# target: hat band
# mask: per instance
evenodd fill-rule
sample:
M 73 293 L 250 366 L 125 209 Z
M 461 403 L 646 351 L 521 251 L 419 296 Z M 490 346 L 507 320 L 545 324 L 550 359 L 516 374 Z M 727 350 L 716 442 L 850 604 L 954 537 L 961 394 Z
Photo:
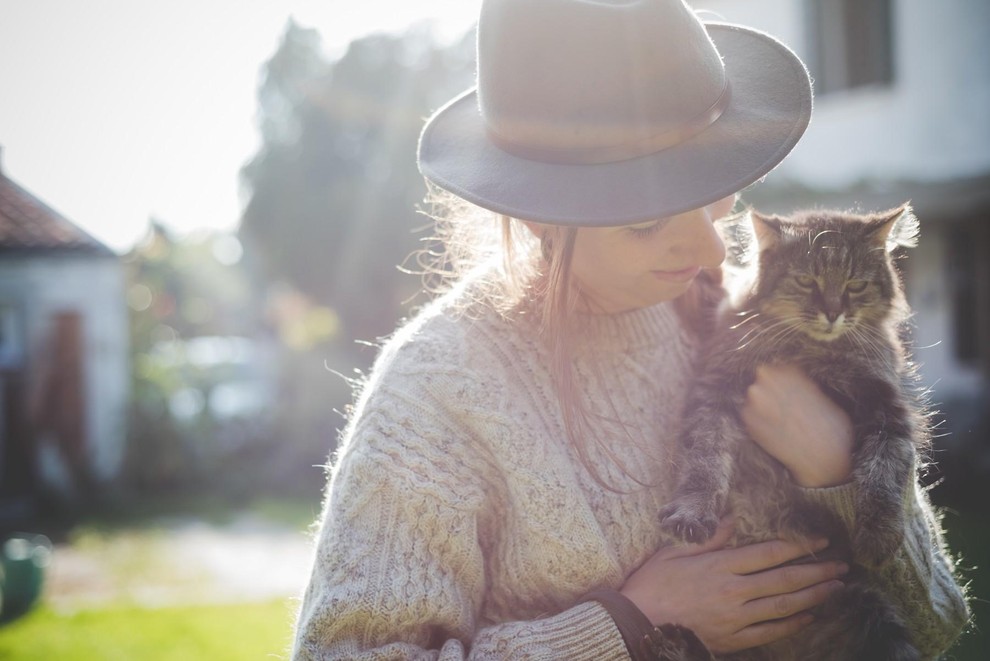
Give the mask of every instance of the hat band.
M 674 129 L 628 143 L 610 146 L 549 148 L 518 144 L 496 133 L 490 126 L 486 127 L 487 136 L 493 144 L 504 151 L 527 160 L 559 164 L 582 165 L 603 164 L 623 161 L 658 152 L 676 145 L 702 132 L 716 122 L 728 106 L 731 96 L 728 78 L 725 78 L 721 93 L 714 103 L 706 110 Z

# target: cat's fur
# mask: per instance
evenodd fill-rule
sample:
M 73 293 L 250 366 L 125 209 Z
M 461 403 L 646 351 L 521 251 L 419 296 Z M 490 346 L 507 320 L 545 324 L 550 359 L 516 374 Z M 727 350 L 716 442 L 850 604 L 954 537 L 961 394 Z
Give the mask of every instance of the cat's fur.
M 846 587 L 817 611 L 816 622 L 789 640 L 730 657 L 734 659 L 888 659 L 907 660 L 920 658 L 894 605 L 871 584 L 870 571 L 891 557 L 901 543 L 906 500 L 913 494 L 917 451 L 928 442 L 928 432 L 900 333 L 909 312 L 891 253 L 895 247 L 914 245 L 918 225 L 908 205 L 887 212 L 861 215 L 830 211 L 803 212 L 789 217 L 767 217 L 751 212 L 759 253 L 753 284 L 720 317 L 703 350 L 704 364 L 689 396 L 676 468 L 679 481 L 673 501 L 661 512 L 662 529 L 682 540 L 696 543 L 711 537 L 722 514 L 734 512 L 737 545 L 781 537 L 801 539 L 825 534 L 832 542 L 831 549 L 853 562 Z M 785 363 L 799 366 L 849 414 L 854 426 L 853 475 L 857 525 L 850 538 L 836 516 L 807 500 L 782 466 L 747 437 L 739 412 L 759 364 Z

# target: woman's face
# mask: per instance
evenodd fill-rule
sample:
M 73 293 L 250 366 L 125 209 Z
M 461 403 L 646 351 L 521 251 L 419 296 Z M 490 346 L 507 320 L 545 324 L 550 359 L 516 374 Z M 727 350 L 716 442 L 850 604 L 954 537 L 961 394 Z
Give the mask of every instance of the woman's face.
M 725 248 L 712 222 L 727 215 L 734 205 L 736 196 L 730 196 L 704 207 L 673 216 L 629 226 L 578 229 L 572 262 L 572 274 L 577 284 L 592 306 L 593 311 L 611 313 L 644 307 L 673 299 L 686 292 L 701 269 L 719 267 L 725 256 Z

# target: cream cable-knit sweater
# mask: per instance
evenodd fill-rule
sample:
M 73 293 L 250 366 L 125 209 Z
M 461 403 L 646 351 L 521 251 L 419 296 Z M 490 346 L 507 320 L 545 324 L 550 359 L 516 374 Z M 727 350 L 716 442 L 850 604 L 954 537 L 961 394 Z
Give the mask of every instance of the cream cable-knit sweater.
M 609 440 L 611 452 L 637 476 L 657 487 L 642 488 L 599 452 L 591 453 L 602 477 L 626 493 L 606 490 L 585 470 L 565 438 L 559 407 L 547 368 L 549 361 L 531 314 L 505 319 L 493 312 L 454 313 L 454 293 L 433 303 L 385 344 L 354 411 L 331 472 L 311 578 L 300 608 L 293 659 L 557 659 L 597 661 L 628 658 L 621 636 L 607 613 L 596 602 L 574 604 L 593 588 L 620 588 L 626 576 L 659 548 L 658 512 L 669 496 L 672 479 L 664 459 L 665 448 L 672 447 L 695 346 L 669 305 L 583 319 L 575 366 L 594 416 L 596 431 Z M 912 514 L 902 550 L 882 570 L 927 655 L 935 656 L 952 642 L 968 620 L 967 606 L 942 549 L 936 521 L 920 490 L 906 506 Z M 856 519 L 849 487 L 812 491 L 851 523 Z M 626 426 L 617 425 L 612 405 Z

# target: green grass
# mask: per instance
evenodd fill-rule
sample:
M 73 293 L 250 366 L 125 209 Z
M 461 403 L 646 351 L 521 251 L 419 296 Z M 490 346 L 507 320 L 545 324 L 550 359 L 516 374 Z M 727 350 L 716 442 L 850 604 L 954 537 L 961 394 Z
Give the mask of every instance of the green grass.
M 987 516 L 981 512 L 960 513 L 947 510 L 943 521 L 949 548 L 959 559 L 957 566 L 963 582 L 967 581 L 974 624 L 950 651 L 946 658 L 955 661 L 984 661 L 990 648 L 990 636 L 986 633 L 990 623 L 990 539 L 990 527 L 987 522 Z
M 223 527 L 245 510 L 270 522 L 301 530 L 310 524 L 318 511 L 318 503 L 288 498 L 256 498 L 246 503 L 232 503 L 225 499 L 182 494 L 174 497 L 120 502 L 87 516 L 59 532 L 60 541 L 96 559 L 104 572 L 99 583 L 118 595 L 108 604 L 80 599 L 43 600 L 29 613 L 0 627 L 0 661 L 40 660 L 79 661 L 227 661 L 287 659 L 295 608 L 291 599 L 203 606 L 200 600 L 211 588 L 207 577 L 198 577 L 193 569 L 177 566 L 166 554 L 170 520 L 190 518 Z M 149 582 L 149 578 L 178 592 L 187 589 L 189 603 L 156 608 L 135 604 L 128 596 L 136 587 Z
M 171 607 L 151 609 L 125 605 L 61 614 L 43 606 L 0 629 L 0 659 L 13 661 L 57 659 L 61 661 L 196 661 L 201 659 L 213 661 L 242 661 L 252 659 L 287 659 L 291 633 L 292 605 L 287 599 L 263 603 Z
M 87 607 L 74 612 L 62 612 L 44 603 L 24 616 L 0 628 L 0 660 L 119 661 L 287 660 L 292 626 L 293 606 L 290 600 L 277 600 L 263 603 L 244 603 L 218 606 L 190 605 L 150 609 L 122 603 Z M 975 624 L 945 657 L 954 661 L 983 661 L 990 646 L 990 635 L 980 629 L 990 626 L 990 530 L 987 514 L 979 510 L 956 512 L 948 510 L 944 522 L 950 548 L 959 558 L 962 578 L 968 581 Z M 164 571 L 154 567 L 154 554 L 146 548 L 160 531 L 149 525 L 149 514 L 169 514 L 186 509 L 171 503 L 94 520 L 74 530 L 69 537 L 74 544 L 108 558 L 122 581 Z M 316 504 L 274 499 L 255 502 L 252 509 L 269 518 L 302 528 L 316 512 Z M 223 507 L 198 500 L 193 511 L 221 522 L 229 518 Z M 115 536 L 119 543 L 111 546 L 106 540 Z M 130 541 L 128 534 L 137 539 L 130 546 L 122 543 Z M 142 546 L 140 532 L 148 538 Z

